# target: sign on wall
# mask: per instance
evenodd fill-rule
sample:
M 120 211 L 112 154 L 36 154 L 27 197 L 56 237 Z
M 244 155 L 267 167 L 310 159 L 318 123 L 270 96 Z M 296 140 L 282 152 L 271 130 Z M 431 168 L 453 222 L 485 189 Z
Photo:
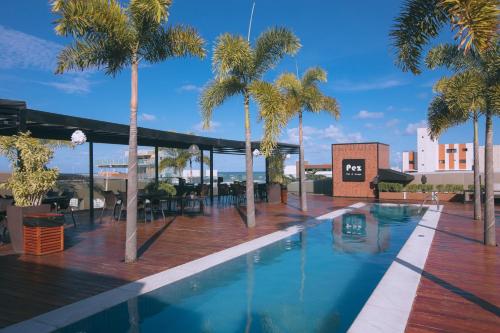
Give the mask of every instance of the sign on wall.
M 343 171 L 342 169 L 342 180 L 345 182 L 365 182 L 365 159 L 344 159 L 342 162 Z

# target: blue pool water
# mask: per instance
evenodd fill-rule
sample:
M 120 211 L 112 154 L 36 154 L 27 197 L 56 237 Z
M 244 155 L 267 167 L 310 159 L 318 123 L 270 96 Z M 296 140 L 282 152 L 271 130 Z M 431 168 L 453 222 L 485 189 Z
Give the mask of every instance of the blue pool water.
M 373 204 L 323 223 L 309 225 L 303 232 L 175 283 L 135 298 L 64 328 L 58 332 L 228 332 L 345 332 L 349 327 L 384 274 L 421 217 L 416 208 L 409 206 L 382 206 Z

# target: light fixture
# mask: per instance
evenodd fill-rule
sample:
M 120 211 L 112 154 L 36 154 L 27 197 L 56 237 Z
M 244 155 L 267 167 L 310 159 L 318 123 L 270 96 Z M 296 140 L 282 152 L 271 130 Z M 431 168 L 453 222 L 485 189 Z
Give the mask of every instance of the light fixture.
M 256 148 L 253 152 L 253 155 L 256 157 L 261 155 L 261 152 L 257 149 Z
M 81 130 L 77 130 L 73 132 L 71 136 L 71 142 L 75 145 L 80 145 L 85 143 L 87 139 L 85 134 Z
M 189 153 L 191 153 L 193 155 L 198 154 L 200 151 L 199 147 L 195 144 L 192 144 L 188 149 Z

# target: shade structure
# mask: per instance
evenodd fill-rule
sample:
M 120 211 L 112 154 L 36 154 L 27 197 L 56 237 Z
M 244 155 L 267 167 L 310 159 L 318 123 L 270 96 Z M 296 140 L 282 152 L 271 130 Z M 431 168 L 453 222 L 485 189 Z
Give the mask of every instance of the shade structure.
M 378 182 L 390 182 L 406 184 L 410 183 L 414 178 L 414 176 L 409 174 L 390 169 L 378 169 Z
M 30 131 L 33 137 L 42 139 L 69 140 L 74 130 L 82 130 L 87 137 L 87 141 L 95 143 L 128 145 L 129 129 L 128 125 L 41 111 L 27 108 L 26 102 L 0 99 L 0 135 L 13 135 L 21 131 Z M 245 142 L 243 141 L 214 138 L 139 127 L 138 132 L 138 146 L 145 146 L 188 149 L 192 145 L 198 146 L 200 150 L 211 150 L 217 154 L 245 154 Z M 285 143 L 278 143 L 277 150 L 285 154 L 299 154 L 299 145 Z M 259 148 L 260 142 L 252 141 L 252 151 Z

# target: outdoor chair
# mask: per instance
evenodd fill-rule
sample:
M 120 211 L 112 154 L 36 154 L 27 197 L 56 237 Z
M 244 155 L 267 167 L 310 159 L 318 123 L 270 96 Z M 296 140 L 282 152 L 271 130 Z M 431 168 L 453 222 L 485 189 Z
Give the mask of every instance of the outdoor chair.
M 112 211 L 113 215 L 114 216 L 116 205 L 118 199 L 116 195 L 113 191 L 104 191 L 103 193 L 104 203 L 104 207 L 102 212 L 101 213 L 101 220 L 102 222 L 102 217 L 105 213 L 105 211 Z
M 222 201 L 222 204 L 226 204 L 230 198 L 230 189 L 228 184 L 220 184 L 218 187 L 218 195 L 217 200 L 219 205 Z
M 105 209 L 105 200 L 98 198 L 97 198 L 93 200 L 93 205 L 94 209 L 101 209 L 101 212 L 99 218 L 99 223 L 102 223 L 102 219 Z
M 118 199 L 115 204 L 114 207 L 113 212 L 113 216 L 116 221 L 120 221 L 122 216 L 122 214 L 125 210 L 126 213 L 127 201 L 127 196 L 126 192 L 119 192 L 118 195 Z
M 74 211 L 75 211 L 79 210 L 80 203 L 80 199 L 76 197 L 69 199 L 69 202 L 67 210 L 68 212 L 68 209 L 71 215 L 74 227 L 76 228 L 76 219 L 75 221 Z

